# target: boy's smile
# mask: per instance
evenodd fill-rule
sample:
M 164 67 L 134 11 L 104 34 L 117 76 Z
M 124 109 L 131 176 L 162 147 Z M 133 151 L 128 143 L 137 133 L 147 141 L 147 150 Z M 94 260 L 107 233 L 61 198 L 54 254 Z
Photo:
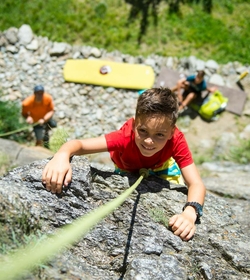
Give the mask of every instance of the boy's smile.
M 148 157 L 152 156 L 163 148 L 168 140 L 173 136 L 174 128 L 170 124 L 169 118 L 163 115 L 154 115 L 150 116 L 139 117 L 135 121 L 134 127 L 135 137 L 135 142 L 140 151 L 142 155 Z

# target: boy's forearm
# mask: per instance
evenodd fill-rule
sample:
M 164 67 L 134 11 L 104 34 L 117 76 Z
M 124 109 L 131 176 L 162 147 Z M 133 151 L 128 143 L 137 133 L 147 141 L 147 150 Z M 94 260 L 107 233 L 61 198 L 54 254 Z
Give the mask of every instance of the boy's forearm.
M 198 203 L 203 207 L 204 202 L 205 198 L 206 190 L 204 185 L 201 183 L 199 184 L 190 186 L 188 190 L 187 202 L 191 202 Z M 196 208 L 195 208 L 193 204 L 192 206 L 186 206 L 184 210 L 185 213 L 188 214 L 189 218 L 190 216 L 194 222 L 196 221 L 199 216 Z
M 204 204 L 205 197 L 206 191 L 205 187 L 203 183 L 198 183 L 200 184 L 196 184 L 189 186 L 188 191 L 187 201 L 190 202 L 197 202 L 202 205 Z
M 104 135 L 101 136 L 93 138 L 78 140 L 80 139 L 71 140 L 62 145 L 56 155 L 58 154 L 64 156 L 66 155 L 69 158 L 74 155 L 83 155 L 104 152 L 108 151 L 106 139 Z
M 55 156 L 63 155 L 69 158 L 74 155 L 82 155 L 83 153 L 81 142 L 78 140 L 70 140 L 61 146 L 61 147 L 58 151 Z
M 183 168 L 182 169 L 182 174 L 188 188 L 188 192 L 187 201 L 190 202 L 197 202 L 202 205 L 204 204 L 206 189 L 204 185 L 197 169 L 194 163 L 191 164 Z

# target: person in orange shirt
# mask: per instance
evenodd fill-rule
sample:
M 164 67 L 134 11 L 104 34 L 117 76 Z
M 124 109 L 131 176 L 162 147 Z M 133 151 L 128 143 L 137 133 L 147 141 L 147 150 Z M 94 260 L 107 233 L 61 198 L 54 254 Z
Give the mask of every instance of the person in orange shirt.
M 49 138 L 49 131 L 52 127 L 56 127 L 56 122 L 52 118 L 54 111 L 54 106 L 52 96 L 44 91 L 44 87 L 42 85 L 38 85 L 34 87 L 34 94 L 30 96 L 23 100 L 22 105 L 22 114 L 28 124 L 33 124 L 38 123 L 34 127 L 34 131 L 36 139 L 36 146 L 44 146 L 48 148 Z

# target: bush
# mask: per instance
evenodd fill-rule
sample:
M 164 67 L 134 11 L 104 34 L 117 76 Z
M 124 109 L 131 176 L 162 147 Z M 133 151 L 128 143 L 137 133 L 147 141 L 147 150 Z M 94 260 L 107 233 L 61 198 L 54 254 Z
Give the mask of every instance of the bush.
M 23 142 L 27 137 L 27 131 L 22 131 L 22 133 L 18 134 L 16 133 L 4 136 L 3 134 L 18 130 L 22 128 L 27 127 L 27 125 L 24 120 L 21 116 L 21 109 L 20 105 L 16 102 L 10 101 L 0 101 L 0 137 L 1 137 L 13 140 L 19 142 Z
M 49 146 L 51 151 L 55 153 L 57 152 L 62 145 L 66 142 L 67 142 L 67 137 L 68 139 L 69 135 L 65 129 L 61 128 L 56 128 L 53 132 L 53 133 L 49 141 Z

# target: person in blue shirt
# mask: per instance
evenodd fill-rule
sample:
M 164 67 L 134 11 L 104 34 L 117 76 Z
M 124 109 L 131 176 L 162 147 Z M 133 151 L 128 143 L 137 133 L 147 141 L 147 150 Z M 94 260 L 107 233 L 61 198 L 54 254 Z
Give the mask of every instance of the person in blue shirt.
M 214 92 L 216 90 L 214 87 L 210 88 L 207 88 L 207 84 L 204 78 L 205 74 L 204 70 L 199 70 L 196 75 L 192 75 L 187 77 L 182 78 L 177 82 L 176 86 L 171 89 L 173 92 L 177 92 L 177 95 L 179 103 L 179 112 L 182 112 L 194 99 L 201 98 L 202 91 L 206 90 L 210 92 Z

